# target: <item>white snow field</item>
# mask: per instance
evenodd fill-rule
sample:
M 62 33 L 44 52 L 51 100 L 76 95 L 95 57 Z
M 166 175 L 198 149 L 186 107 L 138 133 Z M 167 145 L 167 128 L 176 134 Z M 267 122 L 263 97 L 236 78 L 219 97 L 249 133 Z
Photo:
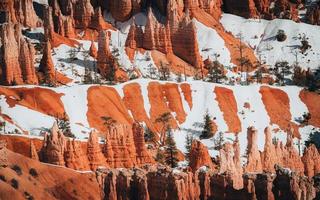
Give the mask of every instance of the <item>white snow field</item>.
M 220 21 L 226 30 L 231 32 L 235 36 L 239 36 L 240 32 L 244 41 L 254 50 L 257 57 L 261 56 L 262 61 L 266 62 L 266 65 L 273 67 L 277 61 L 286 61 L 290 64 L 293 64 L 296 60 L 305 69 L 309 68 L 312 69 L 319 67 L 320 50 L 320 42 L 319 38 L 320 32 L 320 26 L 315 26 L 303 23 L 297 23 L 290 20 L 279 19 L 271 20 L 271 21 L 259 19 L 247 19 L 229 14 L 223 14 Z M 311 46 L 305 53 L 301 53 L 299 48 L 301 45 L 301 38 L 305 36 Z M 283 30 L 287 36 L 286 40 L 282 42 L 278 42 L 275 37 L 279 30 Z

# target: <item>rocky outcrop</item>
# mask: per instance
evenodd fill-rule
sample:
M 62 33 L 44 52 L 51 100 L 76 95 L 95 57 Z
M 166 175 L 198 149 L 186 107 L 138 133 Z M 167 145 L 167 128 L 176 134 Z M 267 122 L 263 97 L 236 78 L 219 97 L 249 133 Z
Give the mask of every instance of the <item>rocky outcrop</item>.
M 90 167 L 92 170 L 96 170 L 99 166 L 106 166 L 105 158 L 102 152 L 102 150 L 99 143 L 98 134 L 96 131 L 91 131 L 89 137 L 87 147 L 87 154 L 90 165 Z
M 39 160 L 39 157 L 35 146 L 32 140 L 30 142 L 30 157 L 35 160 Z
M 226 174 L 226 178 L 225 176 L 227 182 L 231 182 L 231 185 L 236 189 L 242 189 L 243 187 L 243 181 L 242 177 L 243 171 L 240 161 L 240 150 L 239 141 L 237 140 L 232 144 L 228 142 L 224 144 L 222 150 L 221 148 L 219 153 L 220 157 L 220 165 L 219 174 Z
M 53 83 L 55 80 L 55 67 L 52 59 L 51 52 L 51 45 L 50 41 L 46 41 L 44 44 L 43 53 L 41 61 L 39 67 L 39 71 L 43 73 L 45 81 L 49 83 Z
M 276 18 L 291 19 L 295 21 L 299 21 L 298 14 L 298 10 L 297 8 L 301 2 L 300 1 L 280 0 L 273 1 L 269 0 L 243 0 L 239 1 L 231 0 L 224 0 L 223 8 L 227 12 L 247 18 L 262 18 L 271 19 Z
M 246 171 L 253 172 L 262 172 L 262 166 L 260 154 L 256 141 L 257 142 L 258 131 L 253 127 L 249 127 L 247 131 L 247 138 L 248 144 L 247 149 L 248 159 L 246 169 Z
M 6 146 L 6 142 L 2 140 L 0 142 L 0 167 L 6 167 L 8 164 L 8 157 L 7 153 L 8 154 Z
M 266 173 L 260 173 L 244 174 L 243 189 L 239 190 L 232 187 L 232 182 L 229 182 L 226 174 L 216 174 L 209 170 L 205 171 L 201 170 L 194 173 L 167 168 L 163 166 L 152 166 L 150 167 L 141 169 L 139 168 L 114 170 L 114 169 L 106 170 L 101 168 L 97 172 L 97 176 L 103 190 L 105 199 L 157 199 L 161 200 L 172 199 L 215 199 L 219 200 L 232 199 L 246 199 L 250 200 L 259 199 L 266 199 L 270 200 L 279 199 L 299 199 L 310 200 L 315 197 L 315 188 L 311 179 L 292 173 L 283 168 L 277 167 L 276 174 Z
M 148 164 L 152 164 L 156 162 L 155 161 L 147 150 L 144 137 L 144 129 L 142 125 L 137 122 L 136 121 L 133 125 L 132 130 L 134 141 L 135 146 L 136 150 L 136 161 L 138 165 Z
M 112 55 L 110 51 L 109 44 L 110 40 L 109 37 L 109 32 L 101 31 L 100 31 L 98 39 L 98 50 L 97 59 L 98 69 L 99 71 L 102 76 L 106 77 L 111 74 L 112 68 L 115 66 L 113 66 L 111 61 Z
M 0 12 L 3 18 L 6 18 L 1 23 L 7 22 L 16 24 L 18 23 L 28 27 L 37 27 L 42 25 L 41 21 L 36 14 L 33 5 L 33 1 L 31 0 L 4 0 L 0 2 Z
M 78 170 L 86 170 L 90 169 L 89 166 L 88 158 L 81 148 L 81 142 L 77 141 L 73 140 L 68 140 L 66 143 L 66 148 L 64 154 L 65 163 L 66 167 Z
M 107 162 L 110 167 L 114 168 L 119 167 L 123 167 L 127 168 L 135 166 L 139 163 L 145 162 L 144 165 L 153 161 L 150 155 L 147 154 L 146 149 L 142 140 L 143 131 L 141 129 L 138 125 L 134 125 L 134 129 L 130 126 L 123 124 L 116 124 L 109 127 L 106 136 L 106 142 L 104 146 L 104 153 Z M 133 130 L 138 132 L 133 134 Z M 140 144 L 140 146 L 135 146 L 135 144 Z M 134 141 L 134 134 L 136 138 Z
M 58 128 L 56 122 L 52 128 L 50 134 L 46 134 L 41 151 L 41 161 L 53 164 L 65 166 L 69 168 L 80 170 L 86 170 L 90 169 L 95 170 L 100 167 L 109 167 L 116 168 L 123 167 L 128 168 L 136 166 L 142 166 L 148 164 L 154 164 L 155 162 L 152 156 L 148 151 L 145 145 L 144 138 L 144 129 L 139 123 L 134 123 L 132 128 L 132 126 L 121 124 L 116 124 L 109 127 L 106 135 L 105 144 L 99 144 L 98 133 L 94 131 L 91 132 L 87 143 L 68 138 L 66 138 Z
M 56 124 L 55 122 L 53 126 L 51 129 L 51 134 L 46 134 L 44 140 L 44 144 L 41 151 L 42 155 L 42 160 L 47 163 L 64 166 L 65 164 L 64 158 L 64 154 L 66 146 L 66 139 L 63 134 L 58 128 L 57 122 Z
M 91 43 L 89 51 L 89 55 L 93 57 L 93 58 L 97 58 L 98 52 L 98 51 L 93 41 L 91 41 Z
M 194 171 L 198 170 L 200 167 L 205 166 L 211 169 L 214 169 L 215 167 L 215 166 L 212 161 L 207 148 L 199 141 L 198 140 L 194 140 L 192 143 L 191 149 L 190 152 L 189 165 L 192 169 Z
M 315 198 L 316 194 L 315 188 L 313 186 L 313 181 L 307 177 L 297 175 L 295 172 L 292 172 L 288 169 L 282 168 L 278 166 L 275 167 L 276 171 L 276 177 L 274 181 L 273 180 L 274 187 L 273 185 L 274 198 L 277 199 L 300 199 L 311 200 Z
M 266 127 L 264 131 L 265 137 L 265 141 L 264 150 L 261 154 L 261 159 L 263 167 L 264 170 L 268 172 L 274 172 L 274 165 L 277 163 L 279 163 L 279 159 L 277 154 L 276 151 L 276 146 L 273 144 L 272 139 L 271 127 Z
M 109 1 L 110 11 L 115 20 L 123 22 L 129 19 L 131 16 L 133 8 L 133 1 L 140 2 L 137 0 L 111 0 Z M 120 11 L 122 12 L 119 12 Z
M 8 85 L 27 84 L 37 84 L 38 80 L 35 72 L 34 63 L 34 48 L 32 44 L 26 39 L 22 35 L 20 25 L 15 25 L 11 23 L 5 23 L 0 26 L 0 33 L 1 43 L 0 41 L 1 52 L 0 63 L 2 76 L 1 80 L 2 84 Z
M 307 17 L 307 22 L 314 25 L 320 25 L 320 1 L 316 2 L 318 3 L 314 3 L 307 8 L 306 19 Z
M 243 0 L 239 1 L 235 0 L 225 0 L 224 3 L 224 7 L 227 12 L 244 17 L 249 18 L 254 18 L 258 17 L 258 11 L 255 5 L 255 1 L 253 0 Z M 260 6 L 262 6 L 261 4 Z
M 320 173 L 320 155 L 318 150 L 315 145 L 312 144 L 312 145 L 305 149 L 302 159 L 303 165 L 304 163 L 305 174 L 306 176 L 311 177 L 315 176 L 316 174 Z

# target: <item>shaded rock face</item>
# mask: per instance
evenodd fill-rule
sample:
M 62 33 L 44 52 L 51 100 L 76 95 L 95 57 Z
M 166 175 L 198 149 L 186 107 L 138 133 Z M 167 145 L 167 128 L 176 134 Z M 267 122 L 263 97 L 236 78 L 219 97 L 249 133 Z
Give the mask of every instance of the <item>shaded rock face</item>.
M 277 175 L 274 181 L 273 182 L 274 185 L 272 190 L 273 190 L 274 195 L 275 199 L 303 199 L 310 200 L 314 199 L 316 195 L 316 191 L 314 187 L 313 188 L 313 183 L 312 179 L 308 179 L 307 177 L 302 176 L 298 176 L 293 172 L 287 170 L 289 169 L 285 169 L 278 166 L 276 166 L 276 175 Z
M 301 1 L 278 0 L 274 1 L 270 0 L 242 0 L 238 1 L 232 0 L 223 0 L 223 9 L 227 12 L 232 14 L 239 15 L 246 18 L 260 18 L 260 17 L 268 19 L 279 18 L 287 19 L 291 19 L 295 21 L 299 21 L 298 16 L 298 12 L 297 8 Z
M 34 57 L 35 51 L 33 45 L 26 39 L 22 35 L 20 25 L 15 25 L 11 23 L 5 23 L 0 26 L 0 34 L 1 42 L 0 40 L 1 54 L 0 60 L 1 72 L 1 83 L 5 85 L 30 84 L 38 84 L 38 79 L 35 72 L 34 63 Z
M 315 3 L 308 7 L 307 10 L 306 16 L 308 24 L 309 23 L 315 25 L 320 25 L 320 1 L 318 1 L 317 4 Z
M 148 164 L 154 164 L 155 162 L 153 158 L 146 148 L 144 141 L 144 134 L 143 129 L 140 124 L 134 124 L 133 127 L 126 125 L 117 124 L 109 128 L 107 134 L 106 141 L 103 145 L 99 143 L 98 135 L 95 131 L 91 132 L 87 143 L 69 139 L 64 136 L 55 123 L 51 130 L 51 134 L 46 134 L 43 146 L 40 152 L 41 156 L 40 160 L 52 164 L 59 165 L 78 170 L 86 170 L 90 169 L 95 170 L 99 167 L 110 167 L 115 168 L 124 167 L 128 168 L 136 166 L 140 166 Z
M 28 27 L 36 27 L 41 26 L 42 22 L 41 21 L 36 14 L 33 5 L 33 1 L 31 0 L 4 0 L 0 2 L 0 12 L 3 18 L 2 23 L 7 22 L 16 24 L 18 23 Z
M 150 166 L 142 169 L 136 168 L 131 170 L 127 169 L 116 170 L 112 169 L 108 170 L 100 169 L 96 173 L 104 192 L 104 199 L 146 199 L 144 200 L 155 199 L 163 200 L 170 199 L 215 199 L 219 200 L 238 199 L 246 199 L 250 200 L 259 199 L 265 200 L 284 199 L 301 199 L 310 200 L 314 198 L 316 189 L 313 185 L 312 180 L 294 173 L 289 173 L 283 168 L 276 168 L 276 174 L 264 173 L 245 174 L 243 177 L 243 189 L 236 189 L 232 186 L 232 182 L 228 181 L 227 175 L 223 174 L 217 174 L 212 171 L 197 171 L 193 173 L 185 171 L 173 171 L 172 169 L 161 166 Z

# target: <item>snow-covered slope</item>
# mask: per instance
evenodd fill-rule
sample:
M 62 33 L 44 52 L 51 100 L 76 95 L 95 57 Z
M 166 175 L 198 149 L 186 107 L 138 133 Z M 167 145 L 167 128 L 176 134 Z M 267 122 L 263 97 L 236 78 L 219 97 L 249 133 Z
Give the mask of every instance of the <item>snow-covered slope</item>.
M 284 106 L 287 102 L 281 100 L 273 105 L 266 105 L 262 98 L 262 88 L 271 88 L 268 86 L 261 85 L 241 86 L 227 86 L 197 81 L 179 84 L 173 84 L 173 86 L 178 88 L 178 96 L 174 96 L 173 101 L 164 96 L 165 88 L 160 94 L 150 89 L 150 84 L 159 83 L 166 86 L 169 82 L 154 82 L 145 79 L 141 79 L 114 86 L 121 100 L 110 107 L 102 107 L 90 108 L 89 95 L 88 90 L 97 86 L 87 85 L 80 85 L 68 87 L 50 88 L 43 88 L 62 94 L 61 99 L 64 109 L 70 120 L 72 132 L 80 139 L 84 139 L 88 137 L 88 133 L 92 127 L 96 127 L 97 124 L 88 118 L 88 113 L 98 109 L 106 112 L 119 109 L 123 105 L 127 105 L 128 96 L 124 93 L 124 88 L 131 85 L 138 84 L 141 90 L 144 111 L 147 113 L 147 120 L 154 114 L 152 107 L 160 105 L 154 103 L 150 98 L 154 98 L 154 95 L 161 95 L 157 98 L 165 99 L 167 108 L 177 120 L 179 126 L 174 133 L 178 148 L 184 151 L 186 133 L 192 133 L 196 138 L 200 136 L 201 130 L 200 126 L 203 122 L 203 116 L 207 110 L 217 127 L 217 132 L 223 132 L 226 141 L 235 139 L 235 133 L 229 130 L 237 130 L 233 126 L 238 123 L 230 123 L 230 117 L 237 118 L 240 122 L 240 131 L 238 131 L 238 135 L 241 145 L 241 151 L 244 155 L 247 141 L 247 127 L 252 126 L 258 129 L 258 147 L 262 151 L 264 143 L 264 129 L 271 123 L 274 131 L 274 136 L 283 141 L 287 140 L 284 131 L 277 131 L 280 125 L 276 122 L 272 124 L 271 116 L 267 109 L 279 109 L 279 107 Z M 39 135 L 40 131 L 52 126 L 54 118 L 46 114 L 18 104 L 13 106 L 8 103 L 13 96 L 1 94 L 1 114 L 9 117 L 12 121 L 7 121 L 7 131 L 12 131 L 15 129 L 28 132 L 32 135 Z M 295 120 L 303 115 L 302 114 L 309 111 L 306 105 L 299 96 L 302 89 L 298 87 L 289 86 L 285 87 L 272 87 L 278 93 L 284 91 L 289 101 L 289 106 L 288 111 L 291 115 L 291 119 L 287 119 L 295 124 L 299 123 Z M 214 138 L 201 141 L 209 147 L 209 151 L 212 156 L 217 155 L 218 152 L 213 149 L 214 145 Z M 306 126 L 299 129 L 303 140 L 307 138 L 309 133 L 314 126 Z M 185 120 L 179 124 L 177 117 L 183 112 L 176 108 L 180 106 L 181 101 L 182 109 L 186 114 Z M 135 108 L 127 108 L 128 112 L 122 114 L 131 118 Z M 227 90 L 226 93 L 231 91 L 231 96 L 225 95 L 225 93 L 217 93 L 217 89 Z M 111 99 L 102 99 L 98 97 L 94 100 L 98 102 L 108 101 Z M 183 87 L 190 87 L 189 93 L 187 90 L 182 91 Z M 231 103 L 233 98 L 236 103 L 236 107 Z M 98 86 L 104 88 L 113 88 L 110 86 Z M 51 99 L 51 101 L 59 101 L 56 99 Z M 250 107 L 244 107 L 245 103 Z M 136 94 L 136 99 L 140 95 Z M 187 99 L 189 95 L 192 99 Z M 118 101 L 114 99 L 110 101 Z M 135 102 L 135 98 L 131 101 Z
M 222 24 L 226 30 L 232 32 L 233 35 L 237 36 L 241 33 L 243 40 L 251 47 L 255 50 L 256 55 L 262 59 L 266 64 L 272 67 L 278 61 L 286 61 L 292 64 L 297 60 L 304 69 L 310 68 L 313 69 L 319 67 L 320 49 L 320 42 L 319 38 L 320 32 L 320 27 L 302 23 L 296 23 L 290 20 L 276 19 L 271 21 L 258 19 L 247 19 L 233 15 L 227 14 L 223 14 L 221 21 Z M 304 54 L 298 49 L 301 45 L 301 38 L 305 35 L 308 40 L 310 47 Z M 276 41 L 276 36 L 279 30 L 284 30 L 287 37 L 286 41 L 280 42 Z

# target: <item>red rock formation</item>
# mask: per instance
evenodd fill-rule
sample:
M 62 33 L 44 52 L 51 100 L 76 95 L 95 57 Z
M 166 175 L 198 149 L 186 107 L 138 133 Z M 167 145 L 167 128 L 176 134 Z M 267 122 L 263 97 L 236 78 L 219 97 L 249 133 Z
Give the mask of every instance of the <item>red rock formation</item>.
M 66 142 L 66 146 L 64 154 L 65 163 L 66 167 L 78 170 L 86 170 L 90 169 L 89 166 L 88 159 L 85 153 L 84 151 L 83 153 L 81 146 L 81 142 L 73 140 L 69 140 Z
M 133 8 L 133 0 L 111 0 L 109 1 L 110 11 L 111 13 L 114 19 L 115 19 L 118 21 L 124 22 L 124 21 L 128 20 L 131 16 Z
M 221 148 L 219 153 L 220 157 L 220 166 L 219 173 L 226 173 L 226 175 L 227 179 L 232 180 L 232 184 L 235 189 L 242 189 L 243 187 L 243 180 L 242 178 L 243 170 L 241 166 L 240 159 L 240 151 L 239 142 L 237 141 L 236 140 L 235 144 L 227 143 L 225 143 L 222 149 Z
M 257 138 L 258 134 L 257 130 L 253 127 L 249 127 L 247 131 L 247 135 L 248 147 L 247 145 L 248 153 L 248 158 L 247 162 L 246 171 L 251 172 L 262 172 L 262 166 L 260 154 L 258 147 L 256 142 L 258 141 Z
M 92 42 L 91 40 L 91 43 L 89 51 L 89 55 L 96 59 L 97 58 L 98 52 L 96 47 L 93 40 Z
M 51 129 L 51 134 L 46 134 L 45 137 L 44 141 L 44 145 L 41 151 L 42 151 L 42 160 L 45 162 L 52 164 L 64 166 L 65 164 L 64 157 L 64 153 L 66 146 L 66 140 L 63 134 L 58 128 L 57 123 L 54 123 L 53 127 Z
M 35 146 L 32 140 L 30 142 L 30 152 L 31 158 L 35 160 L 39 160 L 39 157 Z
M 0 2 L 0 12 L 4 12 L 6 16 L 7 20 L 5 20 L 5 22 L 16 23 L 14 24 L 19 23 L 23 25 L 24 26 L 32 27 L 36 27 L 41 25 L 41 21 L 40 20 L 34 11 L 33 2 L 32 0 L 4 0 Z
M 134 139 L 134 142 L 136 150 L 136 161 L 138 165 L 151 164 L 155 163 L 154 159 L 152 157 L 148 151 L 145 145 L 144 133 L 144 129 L 142 125 L 141 125 L 137 122 L 136 122 L 133 124 L 132 131 Z
M 2 140 L 0 142 L 0 167 L 3 168 L 1 167 L 6 167 L 8 164 L 8 157 L 7 153 L 8 154 L 6 146 L 6 142 Z
M 6 85 L 13 85 L 26 83 L 29 84 L 37 84 L 38 82 L 37 77 L 35 73 L 34 62 L 34 49 L 32 44 L 22 36 L 21 32 L 20 25 L 15 25 L 11 23 L 7 23 L 0 26 L 0 34 L 1 42 L 0 42 L 2 49 L 0 61 L 2 79 L 1 82 Z
M 33 46 L 29 41 L 24 38 L 21 37 L 20 40 L 20 46 L 19 61 L 22 73 L 22 78 L 23 76 L 24 83 L 29 84 L 38 84 L 38 79 L 35 70 L 34 63 L 34 59 L 35 51 Z
M 88 27 L 91 21 L 91 17 L 93 16 L 94 12 L 94 10 L 90 2 L 90 0 L 78 0 L 73 6 L 74 10 L 75 28 L 83 29 L 84 28 Z M 119 13 L 121 13 L 120 11 Z
M 300 174 L 303 174 L 304 172 L 304 166 L 302 162 L 298 152 L 296 148 L 294 147 L 293 142 L 293 131 L 292 129 L 287 132 L 287 142 L 285 148 L 284 148 L 285 150 L 283 154 L 283 166 L 287 168 L 289 168 Z
M 95 131 L 91 131 L 89 137 L 87 147 L 87 154 L 90 165 L 90 167 L 92 170 L 96 170 L 99 166 L 104 166 L 106 165 L 105 158 L 100 147 L 97 133 Z
M 210 169 L 214 169 L 215 167 L 215 166 L 212 161 L 208 151 L 207 149 L 200 141 L 194 140 L 192 143 L 192 144 L 190 152 L 190 158 L 189 165 L 192 169 L 194 171 L 198 170 L 200 167 L 205 166 L 209 167 Z
M 261 159 L 263 167 L 263 170 L 269 172 L 274 172 L 274 166 L 276 163 L 280 164 L 279 161 L 280 159 L 277 157 L 281 155 L 277 155 L 275 146 L 272 142 L 272 136 L 271 129 L 270 127 L 266 127 L 264 131 L 265 137 L 265 141 L 264 150 L 261 154 Z
M 147 22 L 143 36 L 143 48 L 151 50 L 156 49 L 166 54 L 168 53 L 172 53 L 172 48 L 170 31 L 170 27 L 162 24 L 158 22 L 154 15 L 152 9 L 151 11 L 151 7 L 148 12 L 147 18 Z M 139 32 L 138 35 L 139 37 Z
M 109 32 L 106 33 L 105 31 L 100 31 L 98 41 L 98 53 L 97 57 L 98 69 L 101 75 L 105 77 L 107 77 L 110 73 L 112 67 L 114 67 L 112 61 L 112 55 L 109 48 Z M 114 68 L 113 70 L 115 70 Z
M 113 168 L 118 167 L 132 167 L 137 164 L 136 163 L 136 149 L 134 143 L 132 131 L 131 127 L 127 125 L 121 124 L 116 124 L 109 127 L 107 132 L 106 135 L 106 142 L 104 148 L 104 154 L 106 158 L 106 160 L 109 166 Z
M 312 144 L 312 145 L 305 149 L 302 159 L 302 163 L 303 161 L 306 176 L 311 177 L 315 176 L 316 174 L 320 173 L 320 155 L 318 150 L 315 145 Z
M 49 41 L 47 41 L 44 43 L 43 54 L 39 67 L 39 71 L 43 73 L 45 78 L 45 81 L 49 83 L 53 83 L 55 80 L 55 76 L 56 72 L 55 71 L 55 67 L 52 60 L 51 51 L 51 45 Z

